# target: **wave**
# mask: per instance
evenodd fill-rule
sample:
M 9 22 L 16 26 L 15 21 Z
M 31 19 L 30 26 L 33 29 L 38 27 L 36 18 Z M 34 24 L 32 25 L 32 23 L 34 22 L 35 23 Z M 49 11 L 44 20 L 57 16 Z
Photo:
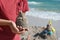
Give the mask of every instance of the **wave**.
M 60 13 L 49 11 L 44 11 L 38 10 L 34 8 L 31 8 L 29 12 L 28 11 L 26 15 L 37 17 L 47 19 L 58 20 L 60 20 Z
M 42 2 L 38 2 L 32 1 L 27 3 L 30 4 L 35 4 L 33 5 L 38 4 L 42 4 Z

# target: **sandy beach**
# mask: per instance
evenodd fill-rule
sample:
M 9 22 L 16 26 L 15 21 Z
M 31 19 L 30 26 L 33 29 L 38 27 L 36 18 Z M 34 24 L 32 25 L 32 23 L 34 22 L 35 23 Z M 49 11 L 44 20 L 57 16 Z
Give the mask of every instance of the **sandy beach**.
M 28 20 L 28 25 L 31 26 L 37 26 L 35 27 L 40 26 L 46 26 L 49 20 L 48 19 L 44 19 L 36 17 L 26 15 L 26 16 Z M 52 24 L 53 26 L 56 30 L 56 35 L 58 39 L 59 40 L 60 36 L 59 33 L 60 35 L 60 24 L 59 26 L 60 20 L 52 20 Z

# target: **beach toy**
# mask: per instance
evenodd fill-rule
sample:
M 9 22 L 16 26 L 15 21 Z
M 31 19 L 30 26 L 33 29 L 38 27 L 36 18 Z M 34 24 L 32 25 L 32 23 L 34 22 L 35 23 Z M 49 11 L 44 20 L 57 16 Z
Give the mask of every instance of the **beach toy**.
M 52 21 L 50 19 L 48 23 L 48 24 L 52 25 Z
M 48 24 L 52 25 L 52 22 L 53 21 L 49 20 Z M 55 32 L 56 31 L 54 27 L 52 27 L 52 32 Z
M 56 32 L 55 28 L 53 27 L 52 26 L 52 31 L 53 33 Z

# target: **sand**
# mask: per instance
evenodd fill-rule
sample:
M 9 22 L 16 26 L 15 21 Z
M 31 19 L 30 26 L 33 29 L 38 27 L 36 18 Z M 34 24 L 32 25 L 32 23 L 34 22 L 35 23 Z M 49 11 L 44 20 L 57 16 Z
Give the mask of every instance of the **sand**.
M 28 21 L 28 25 L 31 26 L 46 26 L 49 20 L 48 19 L 44 19 L 36 17 L 31 16 L 27 16 Z M 59 38 L 60 36 L 60 20 L 52 20 L 52 26 L 56 29 L 56 33 Z
M 26 36 L 24 36 L 26 39 L 29 34 L 30 40 L 44 40 L 46 39 L 41 38 L 40 36 L 34 37 L 34 35 L 43 31 L 43 27 L 46 26 L 49 20 L 48 19 L 44 19 L 36 17 L 31 16 L 27 16 L 28 24 L 29 31 L 24 34 Z M 59 26 L 60 20 L 56 21 L 57 20 L 52 20 L 52 25 L 56 30 L 56 31 L 52 36 L 48 36 L 46 40 L 53 40 L 58 40 L 59 36 L 60 38 L 59 32 L 60 34 L 59 30 L 60 30 L 59 28 L 60 24 Z M 23 40 L 25 40 L 24 38 Z M 22 36 L 21 35 L 21 37 L 22 37 Z

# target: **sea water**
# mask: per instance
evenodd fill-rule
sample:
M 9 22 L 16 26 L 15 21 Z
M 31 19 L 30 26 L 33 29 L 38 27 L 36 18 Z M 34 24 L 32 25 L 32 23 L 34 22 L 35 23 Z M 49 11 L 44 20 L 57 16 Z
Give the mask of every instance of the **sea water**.
M 59 20 L 60 20 L 60 0 L 28 0 L 28 2 L 30 9 L 27 13 L 26 15 L 35 16 L 33 17 L 38 17 L 46 19 Z

